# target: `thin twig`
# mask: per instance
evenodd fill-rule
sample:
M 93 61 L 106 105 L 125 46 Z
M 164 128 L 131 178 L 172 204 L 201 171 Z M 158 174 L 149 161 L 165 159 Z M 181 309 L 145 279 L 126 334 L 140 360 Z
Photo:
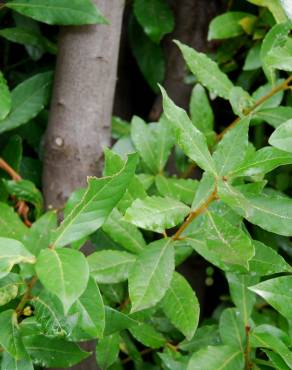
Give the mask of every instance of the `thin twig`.
M 250 331 L 251 329 L 249 325 L 247 325 L 245 326 L 246 340 L 246 346 L 244 354 L 245 361 L 245 365 L 244 370 L 249 370 L 253 367 L 252 366 L 250 359 L 250 349 L 251 351 L 250 344 Z
M 27 283 L 27 287 L 25 292 L 21 300 L 16 308 L 17 317 L 19 318 L 22 314 L 23 310 L 24 309 L 26 304 L 31 298 L 31 292 L 37 281 L 37 277 L 35 276 Z

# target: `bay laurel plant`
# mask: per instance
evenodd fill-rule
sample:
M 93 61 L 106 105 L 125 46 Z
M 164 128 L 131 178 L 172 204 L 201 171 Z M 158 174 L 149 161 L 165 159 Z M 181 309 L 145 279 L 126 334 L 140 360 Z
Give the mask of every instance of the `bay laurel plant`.
M 96 340 L 96 360 L 102 369 L 120 370 L 133 365 L 135 369 L 205 370 L 264 369 L 292 369 L 291 335 L 292 309 L 292 269 L 290 265 L 292 226 L 292 203 L 288 188 L 270 178 L 269 174 L 283 168 L 280 179 L 292 163 L 292 109 L 289 105 L 292 82 L 292 54 L 290 10 L 279 3 L 252 0 L 258 5 L 270 4 L 271 28 L 262 34 L 263 42 L 250 45 L 245 62 L 246 71 L 261 73 L 264 82 L 253 91 L 235 83 L 222 69 L 224 63 L 176 41 L 195 83 L 190 104 L 190 115 L 172 101 L 162 86 L 163 114 L 159 122 L 149 123 L 135 116 L 130 124 L 117 119 L 113 123 L 113 133 L 117 141 L 112 149 L 106 149 L 103 178 L 89 177 L 87 188 L 76 190 L 70 197 L 64 209 L 64 220 L 58 227 L 56 210 L 42 211 L 42 195 L 31 181 L 23 179 L 4 159 L 0 160 L 1 169 L 5 171 L 1 183 L 0 226 L 0 346 L 1 370 L 31 370 L 38 367 L 69 367 L 82 361 L 91 354 L 80 348 L 80 342 Z M 9 131 L 27 122 L 40 112 L 47 100 L 52 73 L 46 72 L 29 79 L 9 93 L 4 77 L 0 75 L 0 132 Z M 212 318 L 200 320 L 200 305 L 195 292 L 185 277 L 175 269 L 193 254 L 201 256 L 224 275 L 229 287 L 230 297 L 219 305 Z M 211 21 L 209 39 L 233 39 L 245 33 L 249 36 L 260 33 L 262 18 L 247 13 L 227 12 Z M 24 4 L 35 1 L 22 0 L 23 6 L 12 0 L 6 6 L 41 21 L 57 24 L 73 24 L 59 10 L 53 13 L 34 10 Z M 235 117 L 230 124 L 221 122 L 221 132 L 214 132 L 214 116 L 209 97 L 229 105 Z M 99 13 L 93 13 L 88 1 L 77 24 L 105 22 Z M 256 132 L 265 125 L 270 125 L 263 146 L 249 140 L 249 133 Z M 171 176 L 166 165 L 173 152 L 179 167 L 186 167 L 178 176 Z M 86 258 L 79 249 L 90 239 L 96 250 Z M 39 93 L 22 109 L 19 103 L 25 95 L 38 89 Z M 34 221 L 32 225 L 27 216 L 27 204 L 34 208 Z M 200 179 L 186 178 L 195 168 L 200 169 Z M 17 151 L 7 149 L 6 153 L 14 158 Z M 18 147 L 13 138 L 10 148 Z

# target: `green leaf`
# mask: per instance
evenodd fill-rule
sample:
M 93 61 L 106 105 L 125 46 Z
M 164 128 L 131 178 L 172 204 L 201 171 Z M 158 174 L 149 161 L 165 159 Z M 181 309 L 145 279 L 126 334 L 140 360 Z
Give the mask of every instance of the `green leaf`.
M 287 18 L 285 14 L 281 5 L 280 0 L 248 0 L 249 2 L 259 6 L 267 7 L 274 17 L 278 24 L 279 23 L 284 22 L 288 19 Z
M 247 13 L 234 11 L 230 11 L 216 17 L 212 20 L 209 26 L 208 40 L 219 39 L 223 39 L 235 37 L 244 34 L 244 30 L 240 23 L 240 21 L 247 19 L 251 22 L 255 22 L 256 18 L 254 15 Z
M 264 194 L 260 195 L 251 193 L 246 193 L 244 194 L 226 182 L 220 184 L 219 189 L 219 197 L 239 214 L 252 223 L 259 226 L 265 230 L 282 235 L 287 236 L 292 235 L 292 200 L 286 198 L 282 198 L 272 195 L 268 196 Z
M 174 250 L 172 242 L 170 239 L 162 239 L 149 244 L 145 250 L 138 257 L 129 274 L 129 294 L 132 304 L 131 312 L 139 311 L 153 306 L 161 300 L 170 286 L 174 268 Z
M 122 246 L 130 252 L 135 254 L 139 253 L 146 247 L 146 243 L 144 239 L 142 234 L 138 228 L 122 219 L 122 214 L 115 208 L 105 223 L 102 228 L 105 233 L 110 236 L 111 239 Z
M 286 42 L 283 46 L 279 46 L 272 48 L 265 58 L 266 62 L 268 68 L 274 68 L 280 70 L 288 71 L 291 72 L 292 70 L 292 40 L 289 38 L 287 38 Z
M 77 344 L 65 341 L 65 340 L 38 335 L 32 335 L 23 337 L 24 344 L 30 356 L 33 360 L 36 363 L 46 367 L 46 368 L 55 367 L 61 367 L 65 368 L 70 367 L 80 362 L 86 358 L 91 354 L 82 350 Z
M 128 208 L 124 217 L 125 220 L 141 228 L 157 232 L 162 233 L 167 229 L 171 228 L 181 223 L 188 214 L 190 210 L 186 205 L 174 199 L 166 197 L 160 197 L 154 196 L 152 197 L 148 197 L 142 200 L 138 199 L 134 201 L 132 205 Z
M 4 77 L 2 72 L 0 70 L 0 120 L 4 120 L 10 111 L 12 102 L 11 101 L 11 97 L 9 89 L 7 85 L 7 82 Z
M 255 256 L 249 262 L 250 270 L 254 274 L 256 274 L 260 276 L 264 276 L 284 272 L 292 272 L 291 266 L 286 262 L 282 256 L 278 254 L 275 250 L 258 241 L 254 241 L 253 243 L 255 250 Z
M 189 341 L 192 338 L 197 328 L 199 317 L 200 312 L 200 308 L 198 300 L 195 293 L 185 278 L 181 275 L 175 272 L 172 279 L 171 284 L 167 292 L 162 301 L 162 306 L 165 313 L 174 326 L 182 332 Z
M 242 317 L 238 314 L 239 312 L 234 308 L 226 308 L 222 313 L 220 317 L 219 328 L 221 337 L 224 344 L 236 347 L 243 353 L 245 349 L 246 336 L 244 323 Z
M 121 171 L 112 176 L 101 178 L 88 177 L 88 187 L 82 199 L 72 211 L 64 220 L 56 232 L 52 241 L 54 246 L 64 246 L 72 242 L 80 239 L 92 233 L 100 227 L 101 227 L 112 210 L 122 197 L 134 175 L 137 162 L 138 159 L 136 154 L 130 154 L 126 163 Z
M 275 128 L 276 128 L 281 124 L 290 119 L 292 115 L 292 107 L 280 106 L 279 107 L 273 108 L 269 108 L 257 111 L 255 116 L 254 117 L 264 121 Z
M 233 177 L 244 176 L 249 176 L 264 175 L 278 167 L 283 165 L 292 164 L 292 156 L 291 154 L 273 147 L 265 147 L 257 151 L 247 155 L 243 161 L 238 166 L 235 170 L 229 174 Z
M 104 250 L 91 254 L 88 258 L 88 262 L 90 269 L 90 273 L 98 283 L 110 284 L 117 283 L 127 280 L 129 271 L 135 261 L 136 257 L 135 255 L 125 252 L 118 251 L 112 250 Z
M 202 177 L 195 195 L 191 208 L 193 210 L 195 210 L 201 207 L 211 195 L 214 192 L 216 185 L 215 177 L 211 174 L 207 172 L 205 172 Z
M 292 146 L 291 148 L 292 142 L 292 119 L 290 119 L 279 126 L 272 134 L 269 139 L 269 144 L 279 149 L 283 150 L 287 152 L 292 153 Z
M 269 31 L 266 35 L 262 43 L 260 56 L 262 61 L 263 69 L 269 81 L 274 82 L 275 78 L 275 71 L 273 67 L 269 63 L 267 59 L 269 52 L 274 48 L 281 45 L 284 39 L 285 40 L 291 29 L 291 22 L 285 22 L 287 23 L 282 23 L 274 25 Z
M 206 91 L 202 85 L 196 84 L 192 92 L 190 103 L 190 111 L 191 119 L 194 125 L 203 133 L 207 136 L 213 131 L 214 127 L 214 116 L 213 111 L 208 98 Z
M 215 172 L 214 164 L 210 153 L 207 145 L 205 136 L 194 126 L 187 114 L 183 109 L 175 105 L 173 101 L 169 98 L 165 90 L 160 86 L 163 97 L 163 105 L 164 113 L 172 128 L 174 132 L 176 140 L 179 145 L 184 152 L 189 157 L 194 161 L 202 168 L 207 171 Z
M 126 136 L 130 135 L 130 132 L 131 128 L 130 123 L 116 116 L 113 116 L 112 119 L 112 136 L 114 139 L 118 139 L 123 137 Z
M 203 326 L 198 328 L 193 338 L 189 341 L 185 339 L 184 341 L 179 344 L 179 348 L 184 351 L 193 352 L 195 352 L 202 348 L 203 348 L 209 345 L 216 345 L 220 344 L 220 340 L 218 328 L 218 325 L 205 325 Z
M 1 370 L 34 370 L 33 364 L 32 363 L 30 359 L 24 359 L 18 360 L 9 355 L 6 351 L 5 353 L 4 351 L 1 364 Z
M 228 281 L 230 292 L 231 297 L 233 302 L 236 306 L 245 325 L 249 325 L 250 316 L 255 302 L 255 295 L 247 289 L 252 284 L 256 283 L 259 279 L 257 277 L 241 274 L 235 274 L 227 273 L 226 276 Z
M 260 56 L 261 44 L 262 43 L 258 42 L 251 48 L 249 50 L 247 54 L 243 68 L 244 71 L 250 71 L 255 70 L 259 68 L 261 68 L 262 65 Z
M 0 278 L 5 277 L 11 270 L 15 264 L 24 263 L 34 264 L 36 261 L 35 257 L 25 249 L 24 245 L 20 242 L 16 240 L 7 238 L 0 237 Z
M 200 83 L 205 86 L 208 90 L 221 97 L 228 100 L 233 85 L 229 78 L 221 71 L 216 63 L 209 58 L 206 54 L 200 53 L 193 49 L 177 41 L 176 42 L 180 49 L 187 64 L 192 73 L 196 76 Z
M 157 175 L 155 178 L 155 184 L 160 195 L 170 197 L 176 199 L 189 205 L 191 204 L 194 198 L 197 189 L 199 184 L 198 180 L 189 179 L 175 178 L 171 178 L 165 177 L 161 175 Z
M 149 324 L 143 323 L 141 323 L 137 325 L 130 328 L 129 330 L 133 337 L 141 343 L 148 347 L 156 349 L 161 347 L 165 345 L 166 341 L 166 340 L 161 333 L 160 333 L 156 330 Z
M 243 369 L 244 363 L 243 353 L 239 349 L 235 347 L 229 346 L 209 346 L 204 348 L 193 354 L 188 364 L 187 370 L 192 370 L 211 369 L 226 370 Z
M 135 0 L 134 5 L 134 13 L 138 21 L 143 28 L 144 32 L 148 35 L 153 42 L 159 43 L 165 34 L 172 32 L 174 25 L 174 17 L 171 10 L 168 5 L 167 1 L 163 0 L 148 0 L 145 4 L 145 0 Z
M 13 0 L 6 3 L 5 6 L 19 13 L 37 20 L 48 24 L 65 25 L 80 25 L 89 24 L 106 23 L 105 19 L 96 8 L 92 1 L 88 0 L 82 0 L 82 3 L 78 0 L 58 0 L 57 2 L 54 0 Z
M 137 325 L 138 321 L 119 311 L 107 306 L 105 306 L 105 310 L 106 324 L 104 334 L 106 336 L 110 335 L 114 333 L 123 331 L 124 330 L 134 326 Z
M 18 85 L 11 93 L 12 103 L 11 111 L 5 119 L 0 122 L 0 133 L 2 133 L 16 128 L 26 123 L 37 115 L 44 107 L 48 103 L 52 82 L 52 72 L 46 72 L 35 75 Z
M 79 314 L 78 325 L 78 329 L 83 331 L 87 334 L 92 338 L 102 338 L 105 326 L 105 310 L 102 297 L 99 289 L 94 279 L 90 278 L 86 289 L 82 295 L 76 301 L 71 308 L 69 312 L 70 315 Z M 74 335 L 74 329 L 73 331 L 73 337 Z
M 243 119 L 247 119 L 243 117 L 245 117 L 245 113 L 252 107 L 253 107 L 255 102 L 254 101 L 247 91 L 245 91 L 242 87 L 236 86 L 232 88 L 230 92 L 230 96 L 229 100 L 232 107 L 232 109 L 235 114 Z
M 25 226 L 21 221 L 18 215 L 14 212 L 13 208 L 8 206 L 7 204 L 1 203 L 0 204 L 0 237 L 5 237 L 15 239 L 21 241 L 22 241 L 28 230 Z
M 251 290 L 259 295 L 267 301 L 267 302 L 284 316 L 290 320 L 292 319 L 292 313 L 290 308 L 292 303 L 292 292 L 291 288 L 292 284 L 292 276 L 284 276 L 271 279 L 267 280 L 260 283 L 249 288 Z
M 258 111 L 265 109 L 278 107 L 280 104 L 284 96 L 284 92 L 285 91 L 281 90 L 269 97 L 266 101 L 261 103 L 258 107 L 253 110 L 253 114 L 256 115 Z M 268 83 L 259 87 L 258 89 L 253 92 L 252 97 L 255 101 L 259 100 L 268 94 L 269 94 L 272 89 L 277 87 L 283 83 L 284 81 L 283 79 L 279 79 L 272 83 Z
M 242 162 L 242 158 L 244 157 L 248 147 L 248 133 L 250 118 L 246 117 L 241 120 L 237 125 L 226 133 L 223 138 L 218 145 L 216 150 L 213 155 L 214 161 L 216 165 L 217 171 L 220 176 L 226 176 L 236 168 Z
M 0 325 L 1 329 L 0 334 L 0 344 L 3 349 L 11 356 L 17 360 L 27 358 L 27 354 L 21 338 L 18 326 L 16 312 L 11 309 L 11 310 L 4 311 L 0 313 Z
M 120 349 L 120 336 L 117 334 L 112 334 L 98 341 L 96 348 L 96 359 L 98 364 L 102 369 L 106 369 L 110 367 L 116 360 L 118 357 Z
M 12 300 L 17 297 L 19 289 L 24 283 L 18 274 L 11 273 L 6 276 L 5 277 L 0 279 L 0 306 L 4 306 Z
M 289 367 L 288 367 L 282 358 L 277 354 L 273 352 L 268 350 L 264 350 L 264 351 L 273 365 L 274 365 L 275 369 L 288 370 L 291 368 Z
M 56 295 L 62 303 L 66 314 L 72 305 L 83 293 L 86 289 L 89 277 L 89 268 L 86 259 L 82 253 L 75 250 L 67 249 L 47 249 L 41 251 L 37 260 L 36 269 L 37 274 L 41 282 L 47 290 Z
M 273 326 L 267 325 L 262 325 L 255 328 L 251 333 L 250 337 L 251 347 L 259 347 L 272 349 L 274 352 L 278 353 L 289 367 L 291 370 L 292 366 L 292 353 L 279 337 L 278 331 L 281 331 Z
M 143 75 L 147 82 L 154 92 L 158 92 L 158 88 L 157 84 L 163 82 L 165 74 L 165 60 L 163 52 L 161 46 L 155 43 L 145 35 L 142 28 L 134 18 L 130 22 L 129 32 L 131 48 L 134 56 Z

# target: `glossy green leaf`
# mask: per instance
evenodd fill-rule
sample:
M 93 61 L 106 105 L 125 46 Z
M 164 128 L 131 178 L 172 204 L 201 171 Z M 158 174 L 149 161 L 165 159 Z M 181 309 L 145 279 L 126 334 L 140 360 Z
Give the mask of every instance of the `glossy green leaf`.
M 257 118 L 266 122 L 270 125 L 276 128 L 281 124 L 288 120 L 292 117 L 292 107 L 284 106 L 278 106 L 280 107 L 273 108 L 269 108 L 257 111 L 255 118 Z
M 208 346 L 194 353 L 191 358 L 188 364 L 187 370 L 200 370 L 205 368 L 210 369 L 231 370 L 238 369 L 242 369 L 244 365 L 243 353 L 236 347 L 228 346 Z
M 265 109 L 274 108 L 278 107 L 281 103 L 283 99 L 284 95 L 284 92 L 285 91 L 281 90 L 276 93 L 271 95 L 268 99 L 261 103 L 258 107 L 253 110 L 253 114 L 255 114 L 256 115 L 258 111 Z M 275 81 L 273 82 L 275 83 L 270 83 L 270 82 L 263 85 L 256 89 L 252 94 L 252 98 L 256 101 L 258 101 L 265 96 L 270 93 L 270 91 L 283 83 L 284 81 L 283 79 L 279 79 Z
M 167 0 L 148 0 L 146 4 L 144 0 L 135 0 L 134 5 L 134 13 L 138 21 L 143 28 L 144 32 L 149 36 L 151 40 L 158 43 L 162 39 L 165 34 L 172 32 L 174 25 L 174 17 L 171 10 L 168 5 Z
M 244 323 L 244 325 L 249 325 L 250 316 L 256 299 L 255 294 L 248 290 L 248 287 L 253 284 L 258 282 L 258 278 L 253 276 L 241 274 L 234 274 L 228 273 L 226 275 L 228 282 L 231 296 L 232 300 L 240 314 L 240 316 Z
M 260 53 L 261 47 L 261 43 L 257 43 L 248 51 L 243 68 L 244 71 L 248 71 L 253 70 L 260 68 L 262 64 L 261 65 Z
M 284 258 L 280 255 L 273 249 L 258 241 L 254 241 L 253 243 L 255 250 L 255 256 L 249 262 L 250 270 L 254 274 L 261 276 L 269 275 L 277 273 L 286 272 L 292 272 L 292 267 L 286 262 Z
M 12 102 L 11 101 L 11 97 L 9 89 L 7 85 L 7 82 L 4 77 L 1 71 L 0 72 L 0 120 L 3 120 L 7 116 L 10 111 Z
M 187 156 L 197 163 L 200 167 L 207 171 L 215 173 L 214 164 L 212 158 L 207 145 L 205 136 L 194 126 L 187 114 L 183 109 L 174 104 L 174 103 L 168 96 L 165 90 L 161 87 L 163 98 L 163 103 L 164 113 L 172 128 L 174 132 L 176 140 L 178 144 Z
M 288 367 L 282 358 L 277 354 L 273 352 L 268 350 L 264 350 L 264 351 L 276 369 L 287 370 L 291 369 Z
M 259 226 L 265 230 L 286 236 L 292 235 L 292 200 L 283 197 L 281 198 L 271 195 L 268 196 L 264 194 L 261 195 L 249 193 L 244 194 L 237 189 L 233 187 L 226 182 L 220 184 L 219 191 L 219 197 L 239 214 L 252 223 Z
M 98 364 L 102 369 L 106 369 L 110 367 L 116 360 L 118 357 L 120 349 L 119 344 L 120 346 L 120 336 L 117 334 L 113 334 L 108 336 L 107 336 L 102 339 L 98 341 L 96 348 L 96 359 Z
M 236 308 L 226 308 L 222 313 L 220 317 L 219 327 L 220 333 L 221 338 L 224 344 L 236 347 L 243 353 L 245 349 L 246 341 L 246 336 L 244 323 L 242 318 Z
M 77 344 L 65 341 L 66 340 L 55 338 L 50 338 L 45 336 L 37 335 L 32 335 L 30 336 L 25 336 L 23 340 L 27 351 L 35 363 L 40 364 L 48 368 L 53 367 L 58 367 L 65 368 L 70 367 L 80 362 L 86 358 L 91 354 L 82 350 Z
M 253 106 L 255 102 L 254 101 L 247 91 L 242 88 L 238 86 L 236 86 L 232 88 L 230 92 L 230 96 L 229 100 L 232 107 L 232 109 L 235 114 L 243 119 L 247 119 L 243 117 L 245 117 L 245 113 Z
M 208 98 L 206 91 L 202 85 L 196 84 L 192 92 L 190 103 L 190 111 L 191 119 L 193 123 L 199 130 L 207 135 L 208 134 L 213 131 L 214 125 L 214 116 L 213 111 Z
M 84 292 L 87 286 L 89 275 L 89 268 L 86 259 L 82 253 L 75 250 L 67 249 L 47 249 L 41 251 L 37 260 L 36 269 L 37 274 L 41 282 L 47 290 L 56 295 L 62 303 L 66 314 L 72 305 Z
M 292 313 L 290 308 L 292 303 L 292 292 L 291 288 L 292 284 L 292 276 L 283 276 L 264 281 L 256 285 L 250 287 L 249 289 L 264 298 L 267 302 L 284 316 L 290 320 L 292 319 Z
M 269 9 L 269 10 L 273 15 L 275 19 L 278 23 L 285 22 L 287 19 L 280 2 L 281 0 L 248 0 L 249 2 L 259 6 L 266 7 Z
M 23 263 L 34 264 L 36 261 L 35 257 L 26 249 L 22 243 L 18 241 L 13 239 L 0 237 L 0 278 L 5 277 L 11 270 L 15 264 Z
M 104 336 L 106 336 L 110 335 L 114 333 L 120 332 L 123 330 L 128 329 L 138 324 L 139 323 L 138 321 L 123 313 L 108 306 L 105 306 L 105 321 L 106 323 L 104 332 Z
M 219 334 L 218 325 L 206 325 L 199 327 L 195 333 L 194 337 L 190 340 L 189 341 L 185 339 L 184 341 L 179 344 L 179 348 L 184 351 L 191 352 L 195 352 L 202 348 L 206 347 L 208 345 L 217 345 L 221 343 Z
M 148 347 L 156 349 L 161 347 L 165 345 L 166 341 L 166 340 L 162 334 L 156 330 L 149 324 L 143 323 L 141 323 L 137 325 L 130 328 L 129 330 L 133 337 L 141 343 Z
M 37 20 L 48 24 L 67 25 L 81 25 L 88 24 L 105 23 L 105 20 L 91 0 L 82 0 L 82 2 L 75 0 L 58 0 L 57 2 L 53 0 L 11 0 L 6 3 L 6 6 L 19 13 Z
M 110 236 L 110 238 L 130 252 L 136 254 L 141 252 L 145 248 L 146 244 L 142 234 L 138 228 L 122 219 L 122 214 L 115 208 L 105 223 L 102 228 L 105 233 Z
M 11 356 L 17 360 L 27 358 L 27 354 L 24 346 L 22 341 L 18 326 L 16 312 L 11 309 L 10 310 L 4 311 L 0 313 L 0 325 L 1 329 L 0 334 L 0 344 L 3 349 Z
M 206 54 L 200 53 L 193 49 L 177 41 L 176 41 L 190 70 L 197 78 L 201 84 L 205 86 L 208 90 L 221 97 L 228 100 L 233 85 L 229 78 L 221 71 L 216 63 L 209 58 Z
M 289 38 L 287 38 L 286 42 L 283 46 L 279 46 L 272 48 L 265 58 L 267 67 L 290 72 L 292 71 L 292 40 Z
M 24 359 L 18 360 L 9 355 L 6 351 L 5 353 L 4 351 L 1 364 L 1 370 L 34 370 L 33 364 L 32 363 L 30 359 Z
M 172 178 L 165 177 L 161 175 L 157 175 L 155 178 L 155 184 L 161 196 L 165 196 L 173 198 L 190 205 L 192 202 L 199 184 L 197 180 L 190 179 Z
M 191 208 L 193 210 L 195 210 L 202 206 L 211 195 L 214 191 L 216 186 L 215 177 L 211 174 L 207 172 L 205 172 L 200 182 L 199 183 L 198 188 L 195 195 Z
M 0 133 L 14 129 L 26 123 L 37 115 L 44 107 L 48 101 L 52 83 L 52 72 L 46 72 L 37 74 L 18 85 L 11 93 L 12 103 L 11 111 L 5 119 L 0 122 Z
M 136 259 L 136 256 L 130 253 L 112 250 L 104 250 L 91 254 L 88 258 L 88 262 L 90 269 L 91 276 L 99 283 L 103 283 L 107 284 L 118 283 L 127 280 L 129 271 Z
M 52 241 L 54 246 L 63 246 L 90 234 L 101 227 L 112 210 L 122 197 L 134 175 L 137 162 L 137 154 L 131 154 L 122 170 L 114 175 L 109 177 L 100 178 L 88 177 L 88 187 L 82 199 L 66 218 L 57 230 Z
M 254 15 L 247 13 L 234 11 L 230 11 L 225 13 L 214 18 L 209 25 L 208 40 L 219 39 L 223 39 L 235 37 L 244 34 L 244 30 L 240 23 L 244 19 L 249 19 L 249 21 L 253 22 L 257 19 Z
M 218 174 L 221 176 L 225 176 L 238 167 L 246 153 L 248 145 L 248 133 L 250 117 L 246 117 L 241 120 L 237 125 L 226 133 L 223 138 L 219 143 L 216 150 L 213 155 L 214 161 L 216 165 Z
M 19 217 L 13 209 L 13 208 L 4 203 L 0 203 L 0 237 L 12 238 L 17 240 L 22 241 L 24 237 L 28 230 L 27 229 L 22 222 Z
M 269 143 L 273 146 L 279 149 L 283 150 L 287 152 L 292 153 L 292 146 L 291 148 L 292 142 L 292 119 L 290 119 L 279 126 L 272 134 L 269 139 Z
M 200 308 L 198 300 L 195 293 L 185 278 L 181 275 L 175 272 L 172 279 L 171 284 L 168 290 L 162 301 L 162 306 L 165 313 L 174 326 L 182 332 L 189 341 L 192 338 L 197 328 L 199 317 L 200 312 Z
M 166 197 L 160 197 L 154 196 L 152 197 L 148 197 L 142 200 L 138 199 L 134 201 L 132 205 L 127 210 L 125 216 L 125 220 L 141 228 L 157 232 L 162 233 L 167 229 L 171 228 L 181 223 L 188 214 L 190 210 L 189 207 L 174 199 Z
M 4 306 L 12 300 L 17 297 L 19 290 L 20 286 L 24 286 L 24 282 L 23 282 L 18 274 L 11 273 L 6 276 L 5 277 L 0 279 L 0 306 Z
M 161 300 L 170 286 L 174 268 L 174 251 L 172 241 L 169 239 L 162 239 L 149 244 L 145 250 L 138 257 L 129 274 L 129 294 L 132 305 L 132 312 L 139 311 L 153 306 Z

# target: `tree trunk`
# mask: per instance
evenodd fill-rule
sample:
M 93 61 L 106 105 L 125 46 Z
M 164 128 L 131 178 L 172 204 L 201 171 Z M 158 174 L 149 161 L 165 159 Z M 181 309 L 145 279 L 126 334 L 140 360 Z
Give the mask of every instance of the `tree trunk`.
M 116 81 L 117 65 L 122 21 L 124 6 L 124 0 L 94 0 L 101 12 L 109 20 L 109 25 L 84 26 L 80 27 L 63 27 L 60 32 L 58 54 L 53 95 L 50 112 L 49 123 L 45 138 L 44 166 L 43 177 L 43 188 L 47 207 L 61 208 L 68 197 L 75 189 L 85 186 L 87 177 L 91 175 L 100 175 L 102 167 L 103 148 L 110 145 L 110 136 L 111 118 Z M 77 370 L 99 370 L 93 355 L 81 364 L 70 368 Z M 88 342 L 83 347 L 88 350 L 94 350 L 94 342 Z

